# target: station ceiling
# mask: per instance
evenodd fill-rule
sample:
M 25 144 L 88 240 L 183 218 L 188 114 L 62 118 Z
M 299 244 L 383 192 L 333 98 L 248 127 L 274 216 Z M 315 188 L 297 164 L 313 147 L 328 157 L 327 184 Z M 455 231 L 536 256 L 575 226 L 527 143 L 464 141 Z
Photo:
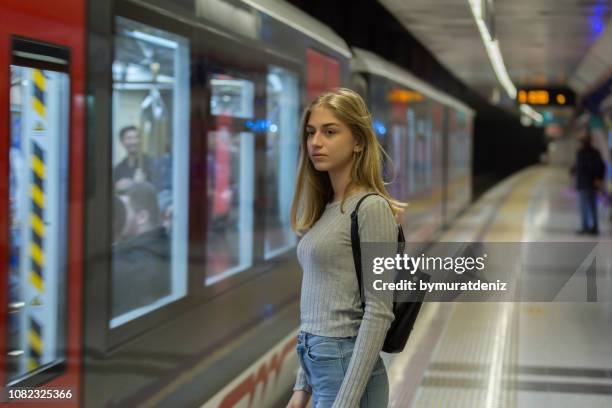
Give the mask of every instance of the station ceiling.
M 600 78 L 587 77 L 609 75 L 612 67 L 612 27 L 606 29 L 612 15 L 612 0 L 495 0 L 493 4 L 493 32 L 498 41 L 503 59 L 510 77 L 516 87 L 547 87 L 570 86 L 579 94 L 592 88 Z M 482 40 L 467 0 L 379 0 L 434 56 L 454 74 L 468 85 L 490 99 L 496 87 L 502 92 L 490 63 Z M 584 65 L 591 69 L 595 63 L 598 70 L 589 69 L 585 74 Z M 582 74 L 582 82 L 578 82 L 576 77 Z

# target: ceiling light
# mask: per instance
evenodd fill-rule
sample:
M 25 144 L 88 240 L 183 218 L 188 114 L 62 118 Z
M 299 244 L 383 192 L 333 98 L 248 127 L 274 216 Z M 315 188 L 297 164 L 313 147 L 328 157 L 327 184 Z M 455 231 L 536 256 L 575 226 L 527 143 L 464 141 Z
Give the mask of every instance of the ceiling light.
M 524 114 L 532 119 L 536 122 L 541 124 L 543 120 L 543 116 L 532 108 L 532 107 L 526 104 L 521 104 L 520 107 L 520 111 Z
M 178 45 L 177 42 L 170 40 L 154 35 L 135 30 L 131 31 L 126 30 L 125 34 L 135 39 L 151 43 L 157 45 L 162 46 L 167 48 L 176 49 Z
M 511 99 L 515 99 L 517 92 L 516 88 L 510 78 L 504 63 L 497 40 L 494 40 L 491 35 L 483 18 L 482 5 L 481 0 L 468 0 L 469 5 L 479 31 L 490 61 L 498 81 L 503 87 Z

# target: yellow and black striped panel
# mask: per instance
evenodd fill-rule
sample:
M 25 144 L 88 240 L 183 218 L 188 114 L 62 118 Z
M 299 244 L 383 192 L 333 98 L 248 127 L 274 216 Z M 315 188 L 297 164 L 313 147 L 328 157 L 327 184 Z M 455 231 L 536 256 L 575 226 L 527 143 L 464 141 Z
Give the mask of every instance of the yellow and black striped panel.
M 33 83 L 34 83 L 32 99 L 32 106 L 35 112 L 43 119 L 46 117 L 46 79 L 43 72 L 38 69 L 33 69 Z
M 31 267 L 29 277 L 30 282 L 38 293 L 33 297 L 40 306 L 40 298 L 45 289 L 44 279 L 45 257 L 44 251 L 45 235 L 45 212 L 46 204 L 45 183 L 46 175 L 45 152 L 39 143 L 33 139 L 31 153 L 31 187 L 30 196 L 31 200 L 30 221 L 31 236 L 30 243 L 30 255 Z M 44 346 L 42 322 L 34 316 L 30 315 L 28 319 L 27 345 L 28 351 L 27 370 L 32 371 L 41 365 Z M 42 70 L 33 69 L 33 80 L 32 109 L 39 115 L 34 131 L 40 131 L 46 129 L 46 79 Z
M 45 228 L 44 220 L 45 204 L 45 192 L 44 188 L 45 172 L 45 154 L 37 142 L 32 142 L 32 173 L 31 196 L 31 239 L 30 248 L 31 262 L 30 281 L 41 295 L 44 291 L 44 280 L 43 271 L 45 264 L 44 250 Z
M 41 325 L 31 316 L 29 320 L 28 337 L 28 346 L 29 352 L 27 364 L 27 370 L 32 371 L 40 366 L 43 352 L 42 329 Z

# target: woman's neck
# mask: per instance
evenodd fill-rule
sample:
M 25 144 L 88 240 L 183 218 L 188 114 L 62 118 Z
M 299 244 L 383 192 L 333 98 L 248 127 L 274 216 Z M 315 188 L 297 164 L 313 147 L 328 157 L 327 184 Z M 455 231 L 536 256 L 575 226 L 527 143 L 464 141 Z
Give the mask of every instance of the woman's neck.
M 332 202 L 338 202 L 342 200 L 347 186 L 348 186 L 351 180 L 350 173 L 351 165 L 349 164 L 342 169 L 334 171 L 328 171 L 328 173 L 334 194 L 333 195 Z
M 354 184 L 345 192 L 346 188 L 351 182 L 351 176 L 352 162 L 350 162 L 342 169 L 334 171 L 328 171 L 328 175 L 333 189 L 333 193 L 332 203 L 339 202 L 348 197 L 356 193 L 367 190 L 366 186 Z
M 346 186 L 349 184 L 350 180 L 347 180 L 337 191 L 334 187 L 334 194 L 331 203 L 335 203 L 340 202 L 344 199 L 349 197 L 355 194 L 366 190 L 365 186 L 356 185 L 352 185 L 345 193 Z

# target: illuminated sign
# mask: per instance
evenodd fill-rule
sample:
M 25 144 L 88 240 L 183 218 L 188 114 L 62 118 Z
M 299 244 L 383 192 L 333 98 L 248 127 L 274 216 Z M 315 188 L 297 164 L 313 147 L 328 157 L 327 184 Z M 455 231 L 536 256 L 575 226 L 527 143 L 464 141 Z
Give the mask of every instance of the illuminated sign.
M 522 90 L 518 94 L 518 98 L 520 103 L 525 103 L 533 105 L 545 105 L 549 103 L 549 92 L 545 90 L 532 90 L 528 91 Z
M 268 131 L 272 132 L 276 132 L 278 129 L 277 125 L 273 124 L 270 120 L 260 119 L 254 120 L 248 120 L 244 123 L 246 127 L 253 132 L 264 132 Z
M 398 103 L 402 103 L 415 102 L 423 100 L 424 96 L 420 93 L 416 91 L 407 90 L 403 89 L 395 89 L 388 93 L 387 99 L 391 102 Z
M 566 97 L 562 94 L 558 94 L 556 97 L 556 101 L 561 105 L 564 105 L 566 101 Z
M 377 136 L 384 136 L 386 133 L 386 128 L 384 124 L 384 123 L 378 120 L 374 120 L 373 123 L 373 127 Z
M 570 92 L 565 90 L 545 89 L 522 89 L 518 91 L 517 99 L 519 104 L 540 105 L 556 105 L 558 106 L 573 105 L 574 95 Z

